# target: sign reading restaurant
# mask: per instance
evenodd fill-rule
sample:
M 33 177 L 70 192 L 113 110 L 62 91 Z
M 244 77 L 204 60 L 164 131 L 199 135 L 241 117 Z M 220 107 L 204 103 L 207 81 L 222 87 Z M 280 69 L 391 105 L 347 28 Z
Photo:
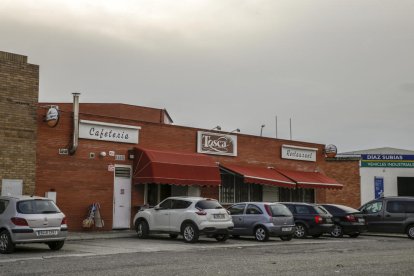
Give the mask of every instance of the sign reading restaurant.
M 102 122 L 93 121 L 85 120 L 80 120 L 79 127 L 79 138 L 106 141 L 137 144 L 138 142 L 139 131 L 140 127 L 135 126 L 115 124 Z
M 361 154 L 361 167 L 377 167 L 398 168 L 414 168 L 414 155 L 408 155 L 388 154 Z
M 281 152 L 282 158 L 285 159 L 289 159 L 305 161 L 316 162 L 316 153 L 318 149 L 316 148 L 312 148 L 296 146 L 288 145 L 282 145 Z
M 231 135 L 223 134 L 198 131 L 197 138 L 197 152 L 200 153 L 210 154 L 214 155 L 218 155 L 237 156 L 237 135 Z

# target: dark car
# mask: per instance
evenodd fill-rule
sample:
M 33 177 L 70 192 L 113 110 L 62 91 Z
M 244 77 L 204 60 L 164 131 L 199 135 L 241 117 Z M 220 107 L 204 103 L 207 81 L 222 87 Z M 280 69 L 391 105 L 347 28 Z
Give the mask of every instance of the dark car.
M 331 236 L 338 238 L 344 235 L 348 235 L 352 238 L 356 238 L 362 233 L 368 231 L 362 213 L 358 210 L 347 206 L 335 204 L 320 204 L 333 216 L 332 219 L 334 223 L 334 227 L 331 232 Z
M 332 216 L 329 212 L 319 205 L 315 204 L 305 203 L 296 203 L 288 202 L 283 204 L 289 208 L 293 215 L 295 220 L 296 230 L 293 237 L 300 238 L 304 238 L 307 236 L 311 236 L 317 238 L 321 236 L 326 233 L 330 233 L 333 229 L 334 225 L 332 221 Z
M 385 197 L 370 201 L 359 208 L 359 209 L 363 214 L 367 224 L 368 231 L 371 232 L 396 233 L 403 233 L 407 234 L 409 238 L 414 239 L 414 197 L 400 197 L 397 196 L 393 197 Z
M 281 240 L 288 241 L 292 239 L 295 230 L 295 226 L 293 216 L 287 207 L 281 204 L 275 203 L 251 202 L 247 202 L 243 203 L 238 203 L 231 206 L 228 209 L 232 217 L 234 227 L 230 232 L 233 237 L 244 236 L 254 236 L 257 241 L 265 241 L 269 239 L 269 236 L 275 236 L 280 237 Z

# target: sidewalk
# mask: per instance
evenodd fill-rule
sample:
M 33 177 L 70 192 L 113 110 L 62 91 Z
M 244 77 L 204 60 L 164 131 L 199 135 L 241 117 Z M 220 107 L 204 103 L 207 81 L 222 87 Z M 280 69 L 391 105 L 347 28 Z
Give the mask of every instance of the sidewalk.
M 136 232 L 133 230 L 127 229 L 128 230 L 123 230 L 101 231 L 93 231 L 75 232 L 69 231 L 67 239 L 69 241 L 83 240 L 100 239 L 110 239 L 119 238 L 132 237 L 136 236 Z

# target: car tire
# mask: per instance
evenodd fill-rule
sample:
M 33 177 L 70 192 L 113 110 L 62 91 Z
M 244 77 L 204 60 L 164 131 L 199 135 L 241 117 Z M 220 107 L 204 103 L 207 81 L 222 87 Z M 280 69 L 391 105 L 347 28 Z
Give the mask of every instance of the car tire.
M 352 238 L 356 238 L 361 234 L 359 233 L 355 233 L 348 235 Z
M 414 224 L 412 224 L 407 227 L 407 231 L 406 232 L 408 236 L 410 239 L 414 239 Z
M 12 242 L 11 237 L 8 231 L 6 230 L 4 230 L 0 232 L 0 253 L 3 254 L 8 254 L 13 252 L 15 248 L 15 244 Z
M 199 231 L 197 227 L 194 223 L 187 223 L 183 225 L 182 229 L 182 233 L 184 241 L 188 243 L 194 243 L 198 241 L 199 237 Z
M 214 238 L 219 242 L 224 242 L 228 239 L 229 235 L 225 234 L 217 234 L 219 235 L 215 235 Z
M 269 234 L 266 228 L 262 226 L 259 226 L 255 228 L 255 230 L 254 235 L 256 240 L 262 242 L 264 242 L 268 240 L 269 238 Z
M 305 225 L 301 223 L 297 223 L 296 226 L 295 232 L 294 233 L 294 237 L 297 238 L 303 239 L 304 238 L 307 236 L 307 229 Z
M 333 229 L 330 233 L 331 236 L 335 238 L 339 238 L 343 237 L 343 230 L 341 226 L 337 224 L 335 224 Z
M 65 241 L 54 241 L 52 242 L 48 242 L 47 244 L 50 249 L 54 251 L 57 251 L 61 249 L 64 245 Z
M 280 239 L 283 241 L 288 241 L 292 240 L 293 236 L 294 235 L 288 235 L 284 236 L 280 236 Z
M 178 236 L 178 234 L 169 234 L 170 239 L 176 239 Z
M 149 235 L 149 228 L 148 224 L 145 220 L 141 220 L 136 223 L 136 229 L 135 229 L 137 233 L 138 238 L 142 239 L 146 239 Z

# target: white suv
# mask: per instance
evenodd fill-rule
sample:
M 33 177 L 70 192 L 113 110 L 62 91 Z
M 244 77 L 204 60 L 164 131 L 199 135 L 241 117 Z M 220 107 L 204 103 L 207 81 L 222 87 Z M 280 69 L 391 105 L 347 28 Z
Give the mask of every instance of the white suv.
M 234 226 L 231 217 L 225 209 L 219 204 L 217 200 L 198 197 L 169 197 L 154 207 L 155 208 L 142 209 L 138 211 L 134 218 L 134 225 L 139 238 L 146 238 L 151 233 L 169 233 L 171 238 L 177 238 L 179 234 L 183 235 L 184 241 L 191 243 L 196 242 L 201 234 L 205 234 L 209 237 L 213 237 L 218 241 L 224 241 L 228 239 L 229 232 Z

